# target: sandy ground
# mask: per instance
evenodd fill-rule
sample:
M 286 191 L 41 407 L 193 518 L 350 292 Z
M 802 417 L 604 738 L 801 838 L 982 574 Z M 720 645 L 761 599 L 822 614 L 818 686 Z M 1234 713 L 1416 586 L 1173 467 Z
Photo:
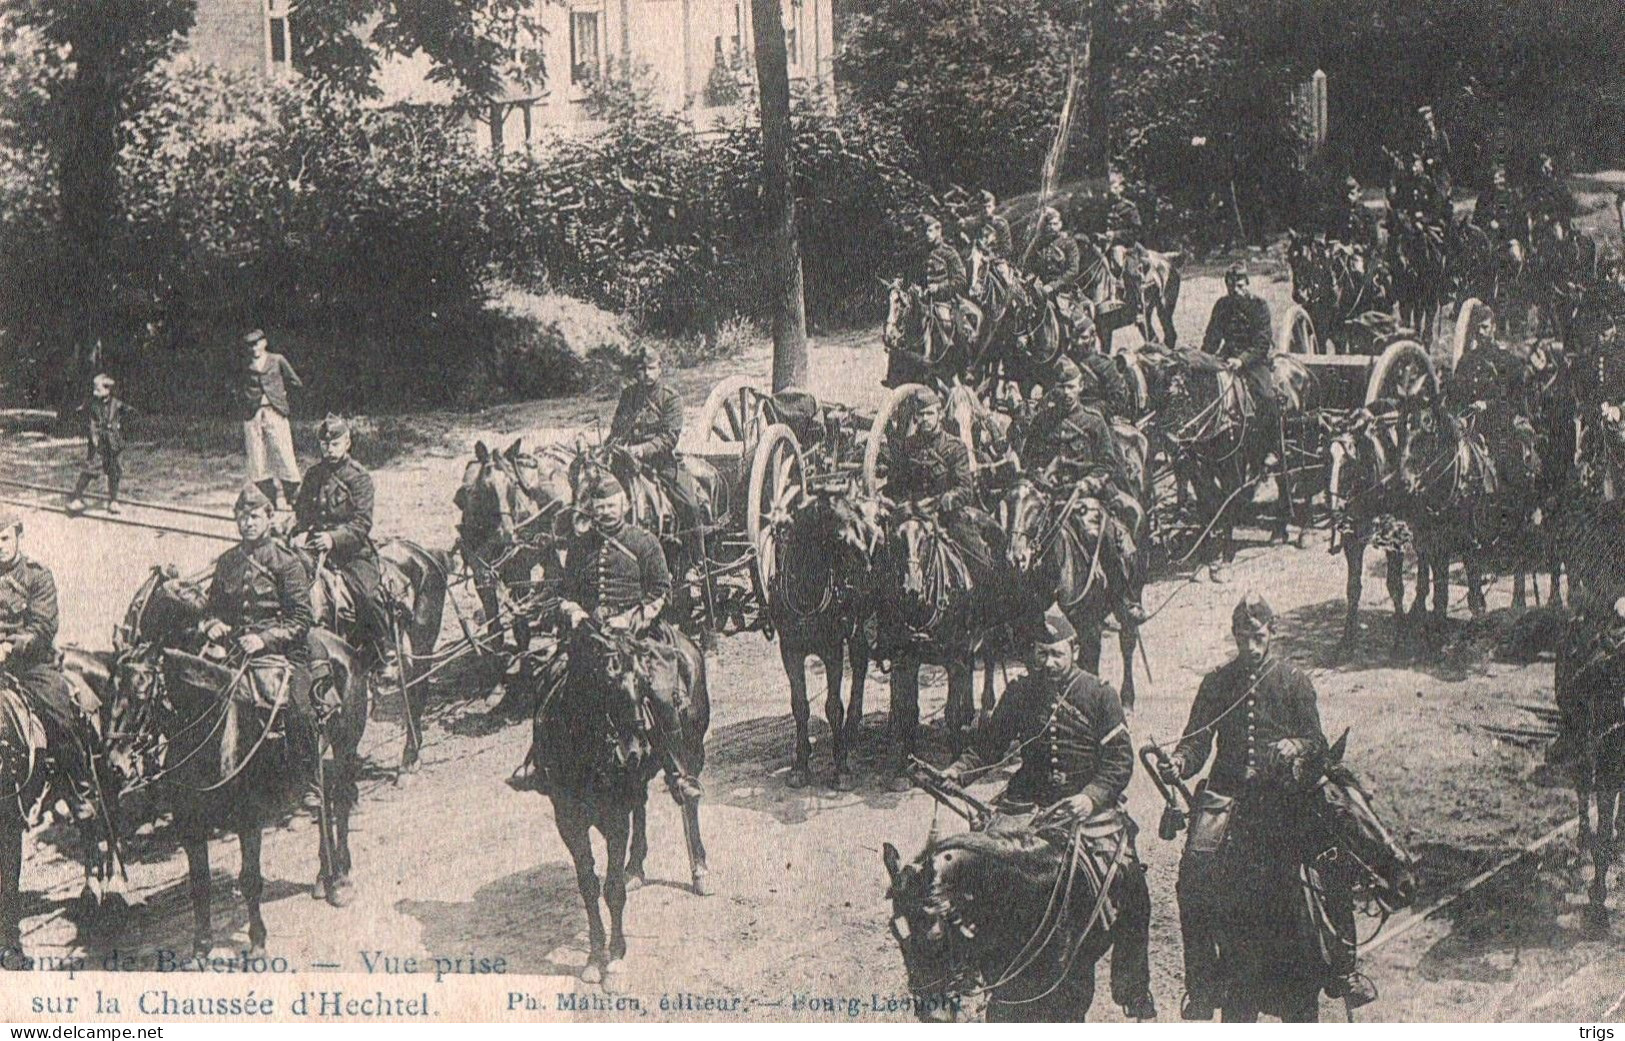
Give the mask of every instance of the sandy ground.
M 651 799 L 649 885 L 630 897 L 627 993 L 642 996 L 647 1015 L 662 992 L 743 996 L 745 1014 L 761 1019 L 848 1018 L 798 1008 L 796 996 L 861 997 L 866 1019 L 907 1016 L 866 1010 L 870 995 L 905 991 L 902 961 L 888 932 L 881 841 L 916 852 L 933 818 L 928 796 L 882 792 L 875 769 L 885 748 L 885 679 L 873 676 L 856 792 L 830 791 L 825 743 L 814 750 L 817 785 L 799 792 L 785 787 L 793 734 L 778 654 L 759 634 L 725 638 L 714 657 L 704 825 L 714 896 L 691 895 L 676 809 L 657 786 Z M 1152 676 L 1141 675 L 1140 709 L 1130 723 L 1136 743 L 1179 734 L 1200 676 L 1227 660 L 1229 607 L 1248 588 L 1267 594 L 1281 616 L 1285 651 L 1311 671 L 1329 736 L 1350 728 L 1350 761 L 1375 790 L 1378 808 L 1421 859 L 1425 904 L 1564 819 L 1571 799 L 1538 769 L 1538 753 L 1495 741 L 1478 723 L 1517 714 L 1515 703 L 1550 700 L 1551 665 L 1497 665 L 1487 654 L 1510 594 L 1505 579 L 1491 591 L 1492 618 L 1471 624 L 1458 607 L 1447 651 L 1439 661 L 1390 661 L 1391 624 L 1380 580 L 1367 581 L 1363 639 L 1344 665 L 1325 664 L 1339 633 L 1344 570 L 1319 533 L 1303 549 L 1249 544 L 1224 582 L 1156 581 L 1145 600 L 1164 609 L 1144 629 Z M 314 829 L 300 818 L 266 836 L 270 947 L 302 969 L 328 963 L 358 972 L 361 952 L 506 958 L 509 972 L 554 977 L 520 984 L 544 995 L 571 989 L 585 957 L 584 921 L 569 860 L 553 829 L 547 801 L 503 785 L 529 742 L 528 726 L 502 726 L 486 715 L 476 680 L 463 675 L 433 694 L 424 772 L 404 788 L 391 783 L 402 735 L 395 705 L 381 702 L 364 745 L 371 764 L 354 827 L 359 899 L 344 911 L 311 902 L 305 891 L 315 873 Z M 1618 1010 L 1625 951 L 1614 937 L 1587 935 L 1578 918 L 1582 876 L 1571 867 L 1573 838 L 1564 838 L 1370 956 L 1366 968 L 1382 992 L 1362 1020 L 1596 1020 Z M 71 912 L 79 884 L 66 833 L 49 829 L 28 840 L 26 940 L 33 954 L 184 949 L 191 929 L 183 858 L 159 831 L 135 840 L 132 886 L 149 898 L 117 939 L 99 938 Z M 198 568 L 225 545 L 34 511 L 27 514 L 26 550 L 55 568 L 62 594 L 65 640 L 100 647 L 148 567 L 165 561 Z M 606 401 L 571 400 L 428 418 L 429 445 L 378 471 L 380 530 L 444 546 L 452 540 L 450 497 L 473 438 L 556 437 L 608 414 Z M 1149 781 L 1137 775 L 1128 792 L 1153 890 L 1153 991 L 1165 1018 L 1177 1015 L 1182 975 L 1173 887 L 1179 847 L 1155 839 L 1160 803 Z M 225 451 L 199 459 L 140 442 L 130 452 L 130 494 L 224 506 L 240 475 L 240 460 Z M 873 336 L 848 335 L 818 342 L 812 356 L 815 391 L 855 404 L 874 403 L 882 360 Z M 58 484 L 71 479 L 66 449 L 35 443 L 7 445 L 5 473 Z M 677 374 L 692 411 L 715 380 L 736 371 L 768 376 L 763 347 L 737 361 Z M 1183 335 L 1196 338 L 1219 285 L 1206 275 L 1190 279 L 1179 317 Z M 215 931 L 222 949 L 245 943 L 241 902 L 222 884 Z M 226 841 L 215 845 L 216 878 L 236 874 L 236 853 Z M 1286 297 L 1285 282 L 1255 279 L 1277 308 Z M 1120 676 L 1115 646 L 1107 647 L 1102 674 Z M 943 689 L 932 683 L 925 711 L 939 714 Z M 1103 993 L 1093 1015 L 1119 1018 Z M 492 986 L 492 1013 L 508 987 Z

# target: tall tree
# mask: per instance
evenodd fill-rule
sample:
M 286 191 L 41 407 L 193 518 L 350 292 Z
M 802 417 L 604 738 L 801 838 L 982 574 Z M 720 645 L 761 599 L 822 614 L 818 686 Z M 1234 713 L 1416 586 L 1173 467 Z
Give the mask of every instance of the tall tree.
M 773 389 L 777 391 L 793 386 L 806 387 L 808 374 L 807 345 L 803 276 L 797 230 L 788 59 L 781 0 L 752 0 L 753 31 L 760 101 L 763 156 L 763 189 L 771 231 L 770 243 L 772 278 Z

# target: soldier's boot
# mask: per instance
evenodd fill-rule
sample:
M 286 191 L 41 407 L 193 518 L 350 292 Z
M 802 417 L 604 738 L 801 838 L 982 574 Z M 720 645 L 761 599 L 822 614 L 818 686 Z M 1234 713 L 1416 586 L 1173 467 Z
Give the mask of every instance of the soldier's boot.
M 1132 543 L 1121 523 L 1113 517 L 1104 527 L 1101 551 L 1102 559 L 1101 564 L 1110 584 L 1117 590 L 1120 622 L 1137 626 L 1145 624 L 1149 617 L 1141 601 L 1141 583 L 1136 580 L 1136 570 Z
M 1377 997 L 1376 989 L 1371 980 L 1362 973 L 1353 972 L 1336 978 L 1326 988 L 1327 995 L 1332 998 L 1342 998 L 1345 1002 L 1347 1009 L 1351 1011 L 1372 1003 Z

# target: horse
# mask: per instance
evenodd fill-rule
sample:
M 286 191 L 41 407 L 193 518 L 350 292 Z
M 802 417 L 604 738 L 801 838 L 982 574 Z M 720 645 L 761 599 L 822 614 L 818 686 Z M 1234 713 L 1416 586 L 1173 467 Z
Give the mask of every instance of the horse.
M 44 807 L 58 792 L 68 805 L 82 845 L 84 884 L 77 902 L 82 915 L 119 915 L 135 902 L 125 888 L 116 772 L 98 769 L 88 804 L 81 799 L 50 755 L 45 726 L 13 677 L 0 671 L 0 794 L 0 908 L 0 954 L 9 958 L 22 953 L 21 923 L 22 913 L 22 837 L 44 812 Z M 105 688 L 106 664 L 104 657 L 70 647 L 64 653 L 64 673 L 71 685 L 87 684 L 92 695 Z M 104 746 L 86 749 L 89 756 L 101 756 Z M 84 703 L 84 689 L 76 696 Z
M 1346 561 L 1346 590 L 1343 638 L 1334 649 L 1334 656 L 1350 655 L 1358 637 L 1358 617 L 1363 588 L 1364 557 L 1368 547 L 1380 548 L 1386 556 L 1386 583 L 1394 614 L 1392 649 L 1397 655 L 1405 638 L 1403 548 L 1410 540 L 1409 532 L 1397 518 L 1408 511 L 1397 467 L 1402 445 L 1402 417 L 1392 414 L 1376 415 L 1371 408 L 1361 408 L 1344 423 L 1329 429 L 1325 448 L 1328 503 L 1332 519 L 1333 538 L 1327 552 L 1336 553 L 1340 545 Z
M 1361 246 L 1327 240 L 1288 229 L 1286 257 L 1290 272 L 1293 298 L 1309 314 L 1315 330 L 1326 339 L 1335 331 L 1357 334 L 1366 328 L 1360 319 L 1369 313 L 1389 311 L 1393 307 L 1391 277 L 1388 266 Z M 1375 340 L 1361 346 L 1368 349 Z
M 1412 903 L 1417 889 L 1415 861 L 1373 811 L 1368 792 L 1343 762 L 1347 733 L 1327 751 L 1313 757 L 1303 784 L 1248 816 L 1232 819 L 1214 855 L 1212 884 L 1217 898 L 1217 962 L 1225 974 L 1218 1004 L 1224 1022 L 1254 1022 L 1263 1013 L 1291 1022 L 1313 1022 L 1319 1019 L 1319 993 L 1329 980 L 1352 965 L 1356 900 L 1383 918 Z
M 669 752 L 651 733 L 649 701 L 657 684 L 678 701 L 682 734 L 663 737 L 687 742 L 687 759 L 696 773 L 703 767 L 703 741 L 710 714 L 704 655 L 692 640 L 668 626 L 663 639 L 641 639 L 583 623 L 568 639 L 569 668 L 562 694 L 540 704 L 533 719 L 533 750 L 548 778 L 556 828 L 571 855 L 588 920 L 590 951 L 581 979 L 593 984 L 619 975 L 627 947 L 622 921 L 628 888 L 642 886 L 646 848 L 647 785 L 659 773 Z M 705 896 L 707 871 L 697 800 L 680 803 L 694 892 Z M 599 882 L 589 833 L 595 828 L 604 839 L 607 853 L 606 873 Z M 609 909 L 610 929 L 607 938 L 599 906 L 600 895 Z
M 991 635 L 999 622 L 1009 620 L 998 605 L 1008 577 L 1002 560 L 970 558 L 964 541 L 951 535 L 948 524 L 930 504 L 889 504 L 892 521 L 877 560 L 877 579 L 890 593 L 879 598 L 876 626 L 880 635 L 879 656 L 893 660 L 891 712 L 901 762 L 914 751 L 918 722 L 918 670 L 925 662 L 941 665 L 948 673 L 948 696 L 945 717 L 954 753 L 962 752 L 974 715 L 974 660 L 980 648 L 988 657 L 983 694 L 983 714 L 991 714 L 993 708 Z
M 794 759 L 787 783 L 795 789 L 810 783 L 809 705 L 806 672 L 806 657 L 816 655 L 823 664 L 827 685 L 825 711 L 832 738 L 833 786 L 838 791 L 852 790 L 853 780 L 847 757 L 861 730 L 870 647 L 867 625 L 874 615 L 872 562 L 882 534 L 878 521 L 854 497 L 851 482 L 810 484 L 772 517 L 769 577 L 765 591 L 767 613 L 790 687 L 792 713 L 796 728 Z M 842 706 L 843 655 L 851 669 L 850 704 Z
M 1145 343 L 1161 342 L 1170 347 L 1177 347 L 1177 331 L 1174 318 L 1182 285 L 1182 276 L 1178 266 L 1183 255 L 1177 252 L 1164 253 L 1142 248 L 1134 250 L 1141 262 L 1138 305 L 1124 298 L 1123 276 L 1112 260 L 1109 248 L 1094 236 L 1080 235 L 1075 237 L 1083 256 L 1082 271 L 1078 284 L 1091 303 L 1101 352 L 1110 356 L 1115 330 L 1131 324 L 1136 325 Z M 1153 328 L 1153 318 L 1163 333 L 1160 339 Z
M 1063 352 L 1078 346 L 1069 344 L 1063 322 L 1054 301 L 1044 294 L 1031 278 L 1020 273 L 1007 259 L 990 256 L 979 244 L 970 253 L 970 297 L 984 312 L 981 343 L 975 353 L 973 380 L 1002 376 L 1019 384 L 1025 392 L 1050 379 L 1053 365 Z
M 517 440 L 505 453 L 490 450 L 482 440 L 475 444 L 475 459 L 466 465 L 460 486 L 452 499 L 460 513 L 456 547 L 472 572 L 487 637 L 501 634 L 505 613 L 521 654 L 529 645 L 530 628 L 526 605 L 534 596 L 528 588 L 534 568 L 545 560 L 545 548 L 550 545 L 552 515 L 539 509 L 521 484 L 512 457 L 520 450 Z M 516 589 L 526 591 L 517 603 L 512 593 Z
M 155 568 L 138 592 L 116 633 L 116 654 L 109 699 L 108 754 L 136 788 L 151 787 L 171 809 L 174 830 L 186 852 L 194 919 L 193 950 L 200 959 L 213 951 L 209 835 L 222 828 L 238 836 L 242 864 L 239 881 L 249 917 L 249 958 L 264 957 L 268 934 L 261 912 L 261 843 L 264 828 L 308 782 L 314 765 L 318 783 L 319 869 L 311 896 L 342 908 L 354 900 L 348 820 L 358 798 L 359 748 L 371 703 L 367 673 L 352 646 L 332 633 L 316 627 L 307 634 L 312 706 L 328 707 L 320 720 L 298 719 L 289 707 L 291 664 L 280 656 L 219 661 L 196 635 L 204 603 L 198 583 L 179 580 L 170 568 Z
M 1098 675 L 1105 618 L 1116 613 L 1119 626 L 1119 644 L 1123 662 L 1122 700 L 1125 710 L 1133 710 L 1136 698 L 1132 657 L 1139 641 L 1139 626 L 1119 610 L 1126 591 L 1137 601 L 1140 588 L 1129 591 L 1115 590 L 1098 565 L 1104 524 L 1112 520 L 1108 506 L 1097 498 L 1085 496 L 1080 486 L 1067 496 L 1031 477 L 1023 477 L 1011 484 L 1004 496 L 1004 514 L 1008 528 L 1008 562 L 1015 572 L 1018 586 L 1038 596 L 1028 609 L 1040 613 L 1052 602 L 1058 604 L 1078 633 L 1077 650 L 1080 667 Z
M 1182 504 L 1189 496 L 1207 524 L 1187 557 L 1193 555 L 1211 533 L 1219 533 L 1218 559 L 1227 564 L 1234 559 L 1233 530 L 1236 524 L 1236 501 L 1266 478 L 1274 475 L 1281 495 L 1275 533 L 1285 543 L 1296 506 L 1293 454 L 1285 430 L 1314 405 L 1315 382 L 1309 370 L 1288 354 L 1271 355 L 1267 378 L 1278 422 L 1258 423 L 1252 380 L 1246 372 L 1234 372 L 1216 356 L 1187 348 L 1174 349 L 1163 405 L 1164 422 L 1160 426 L 1167 456 L 1172 460 Z M 1271 453 L 1277 458 L 1273 470 L 1267 461 Z
M 450 554 L 428 549 L 410 540 L 390 538 L 376 544 L 380 576 L 379 593 L 389 624 L 392 647 L 385 649 L 395 652 L 400 667 L 398 686 L 406 712 L 406 735 L 397 784 L 418 771 L 422 744 L 421 721 L 425 690 L 415 678 L 427 670 L 415 668 L 415 662 L 432 656 L 439 639 L 449 584 Z M 355 603 L 353 590 L 337 570 L 326 566 L 323 558 L 299 549 L 313 578 L 311 596 L 315 623 L 346 640 L 359 653 L 367 652 L 370 635 L 364 625 L 361 606 Z
M 1449 227 L 1403 211 L 1392 211 L 1391 216 L 1392 233 L 1389 245 L 1389 265 L 1393 274 L 1395 299 L 1401 324 L 1418 331 L 1421 342 L 1428 342 L 1435 325 L 1438 312 L 1444 301 L 1448 281 Z
M 1625 686 L 1625 644 L 1621 640 L 1620 621 L 1607 597 L 1583 597 L 1561 640 L 1553 679 L 1559 704 L 1573 705 L 1573 711 L 1565 714 L 1564 724 L 1575 732 L 1567 735 L 1581 751 L 1572 776 L 1578 804 L 1579 849 L 1582 856 L 1589 849 L 1593 865 L 1586 916 L 1593 929 L 1607 930 L 1609 915 L 1607 907 L 1609 869 L 1618 860 L 1621 799 L 1625 797 L 1625 704 L 1619 693 Z
M 974 831 L 937 841 L 934 829 L 921 853 L 905 866 L 891 842 L 883 845 L 882 858 L 890 879 L 891 933 L 900 947 L 917 1018 L 923 1021 L 953 1021 L 967 999 L 986 994 L 988 1021 L 1082 1022 L 1093 1004 L 1097 962 L 1113 948 L 1113 998 L 1131 1000 L 1120 980 L 1131 957 L 1143 957 L 1143 945 L 1134 934 L 1136 915 L 1150 915 L 1142 867 L 1126 858 L 1131 841 L 1125 830 L 1102 844 L 1117 847 L 1106 863 L 1080 861 L 1094 856 L 1081 835 L 1070 846 L 1054 845 L 1035 832 L 1019 829 Z

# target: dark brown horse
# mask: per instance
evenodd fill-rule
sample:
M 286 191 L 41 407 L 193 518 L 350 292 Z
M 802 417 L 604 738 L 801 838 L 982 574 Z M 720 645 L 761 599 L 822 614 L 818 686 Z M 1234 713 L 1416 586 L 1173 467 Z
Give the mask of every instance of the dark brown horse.
M 1058 604 L 1078 633 L 1079 666 L 1098 675 L 1105 619 L 1116 613 L 1119 626 L 1119 644 L 1123 662 L 1122 699 L 1124 709 L 1133 709 L 1136 699 L 1132 656 L 1139 643 L 1139 625 L 1119 610 L 1126 598 L 1137 603 L 1143 583 L 1143 569 L 1137 569 L 1135 589 L 1119 590 L 1100 562 L 1102 526 L 1113 521 L 1099 498 L 1086 496 L 1078 489 L 1064 491 L 1042 485 L 1037 479 L 1028 477 L 1015 481 L 1005 494 L 1004 511 L 1009 534 L 1008 559 L 1017 576 L 1017 585 L 1035 599 L 1024 606 L 1028 612 L 1040 615 L 1051 602 Z
M 704 764 L 703 742 L 710 714 L 704 655 L 692 640 L 668 625 L 659 638 L 640 638 L 603 630 L 593 623 L 583 623 L 568 640 L 569 669 L 560 692 L 539 704 L 533 726 L 533 754 L 547 778 L 557 831 L 572 856 L 588 919 L 590 952 L 582 980 L 596 983 L 618 975 L 627 949 L 623 920 L 627 890 L 641 885 L 648 846 L 645 830 L 648 785 L 672 754 L 664 742 L 673 739 L 686 743 L 685 761 L 696 776 Z M 694 892 L 704 896 L 708 869 L 700 829 L 698 800 L 680 801 Z M 682 733 L 659 735 L 649 703 L 657 691 L 677 701 Z M 606 872 L 601 882 L 596 870 L 590 835 L 596 829 L 604 839 L 607 852 Z M 607 937 L 599 905 L 601 896 L 610 913 Z
M 1340 545 L 1346 561 L 1346 592 L 1343 637 L 1332 653 L 1339 659 L 1350 655 L 1357 643 L 1359 628 L 1359 608 L 1363 592 L 1364 561 L 1367 547 L 1379 548 L 1386 557 L 1386 585 L 1394 610 L 1392 646 L 1397 655 L 1405 640 L 1403 552 L 1410 535 L 1398 518 L 1407 514 L 1408 501 L 1398 470 L 1402 417 L 1392 413 L 1377 414 L 1363 408 L 1329 430 L 1326 445 L 1328 503 L 1332 518 L 1333 537 L 1328 551 L 1335 553 Z
M 354 899 L 348 821 L 358 796 L 359 744 L 366 724 L 369 701 L 366 673 L 349 644 L 322 629 L 311 630 L 308 640 L 313 704 L 321 707 L 318 720 L 296 711 L 288 695 L 289 669 L 286 660 L 270 656 L 253 662 L 199 656 L 195 631 L 201 615 L 199 595 L 156 570 L 141 591 L 121 632 L 128 645 L 118 658 L 110 694 L 109 753 L 135 787 L 150 787 L 172 811 L 175 832 L 187 854 L 194 919 L 194 953 L 203 958 L 214 948 L 209 838 L 219 828 L 238 835 L 242 865 L 239 881 L 248 912 L 250 957 L 263 957 L 268 936 L 262 913 L 261 841 L 264 827 L 318 779 L 319 869 L 312 896 L 342 908 Z
M 880 527 L 856 499 L 850 482 L 809 484 L 772 522 L 771 539 L 772 560 L 766 592 L 767 610 L 789 684 L 797 737 L 788 785 L 796 789 L 810 783 L 809 702 L 805 659 L 816 655 L 822 663 L 827 683 L 825 712 L 832 739 L 833 786 L 837 790 L 851 790 L 854 782 L 847 758 L 861 728 L 870 646 L 867 626 L 875 611 L 872 563 L 881 535 Z M 844 667 L 849 664 L 851 676 L 850 703 L 843 706 L 841 694 Z
M 1625 798 L 1625 702 L 1619 694 L 1625 687 L 1625 632 L 1611 602 L 1584 594 L 1559 647 L 1554 679 L 1558 702 L 1573 707 L 1565 723 L 1574 731 L 1567 736 L 1580 752 L 1574 767 L 1574 786 L 1577 794 L 1580 851 L 1591 853 L 1593 868 L 1587 916 L 1593 927 L 1607 929 L 1608 872 L 1618 860 L 1621 800 Z
M 895 846 L 884 843 L 883 860 L 890 879 L 891 931 L 901 950 L 917 1017 L 922 1021 L 953 1021 L 970 1001 L 986 996 L 988 1021 L 1082 1022 L 1094 1003 L 1096 962 L 1115 947 L 1112 966 L 1114 999 L 1131 1000 L 1124 971 L 1135 947 L 1144 958 L 1143 944 L 1129 926 L 1138 914 L 1149 917 L 1149 900 L 1142 868 L 1127 857 L 1127 832 L 1108 842 L 1125 845 L 1085 865 L 1092 852 L 1053 844 L 1029 830 L 973 831 L 936 842 L 934 834 L 918 857 L 904 865 Z

